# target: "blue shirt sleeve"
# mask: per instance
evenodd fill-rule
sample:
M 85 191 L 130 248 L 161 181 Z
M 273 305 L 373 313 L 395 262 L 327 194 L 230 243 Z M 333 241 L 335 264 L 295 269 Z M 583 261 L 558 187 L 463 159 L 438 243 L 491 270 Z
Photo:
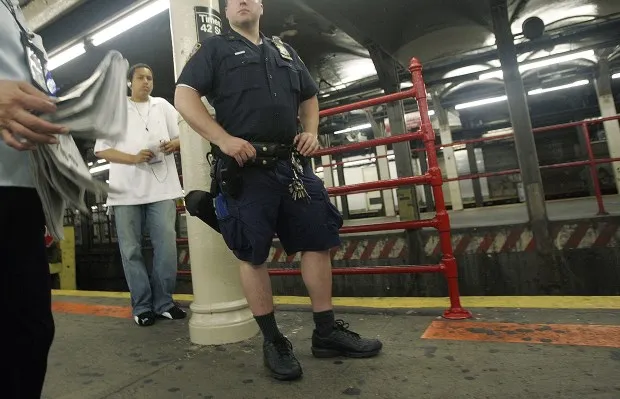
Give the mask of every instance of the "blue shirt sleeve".
M 197 43 L 192 52 L 177 81 L 177 85 L 181 85 L 190 87 L 197 91 L 202 96 L 208 96 L 213 91 L 215 71 L 214 67 L 215 49 L 216 43 L 212 40 L 207 39 L 200 43 Z

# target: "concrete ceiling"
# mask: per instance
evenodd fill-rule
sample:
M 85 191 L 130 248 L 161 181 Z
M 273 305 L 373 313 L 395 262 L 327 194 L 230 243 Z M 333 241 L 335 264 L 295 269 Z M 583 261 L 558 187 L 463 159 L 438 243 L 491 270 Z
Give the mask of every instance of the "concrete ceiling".
M 489 60 L 495 58 L 493 46 L 494 40 L 488 0 L 339 0 L 264 0 L 265 12 L 262 22 L 262 30 L 267 35 L 279 35 L 294 46 L 324 91 L 355 80 L 357 82 L 342 92 L 355 93 L 367 87 L 377 90 L 376 73 L 368 51 L 369 46 L 381 50 L 404 67 L 413 55 L 423 62 L 430 78 L 439 79 L 452 70 L 456 61 L 461 60 L 466 64 L 468 59 L 479 54 L 486 54 Z M 130 63 L 143 62 L 152 65 L 156 74 L 156 94 L 171 99 L 174 79 L 168 14 L 164 13 L 120 36 L 98 49 L 56 70 L 55 74 L 61 85 L 71 85 L 84 78 L 99 61 L 107 49 L 118 49 L 129 59 Z M 508 0 L 513 32 L 518 42 L 522 41 L 521 24 L 528 17 L 539 16 L 550 30 L 563 34 L 575 27 L 577 23 L 604 16 L 617 17 L 616 34 L 620 31 L 620 0 Z M 85 34 L 89 29 L 134 4 L 133 0 L 85 0 L 55 21 L 42 25 L 40 31 L 49 50 L 53 50 L 71 40 Z M 496 66 L 488 62 L 470 62 L 482 66 L 478 69 Z M 43 3 L 68 0 L 34 0 L 33 3 Z

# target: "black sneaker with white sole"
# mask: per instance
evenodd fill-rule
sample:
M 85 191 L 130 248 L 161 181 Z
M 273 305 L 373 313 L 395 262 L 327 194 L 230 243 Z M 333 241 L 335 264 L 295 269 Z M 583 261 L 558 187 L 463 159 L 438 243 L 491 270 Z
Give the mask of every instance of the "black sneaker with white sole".
M 140 326 L 151 326 L 155 323 L 156 319 L 156 317 L 155 313 L 151 311 L 147 311 L 140 314 L 136 316 L 134 316 L 134 321 Z
M 180 308 L 180 307 L 175 304 L 173 307 L 164 312 L 160 315 L 159 314 L 159 318 L 163 318 L 167 319 L 174 320 L 184 319 L 186 316 L 186 312 Z
M 325 337 L 321 337 L 316 330 L 313 332 L 311 349 L 314 356 L 318 358 L 328 358 L 340 356 L 354 358 L 366 358 L 376 356 L 381 350 L 383 345 L 379 340 L 363 338 L 358 334 L 348 329 L 349 325 L 341 320 L 336 320 L 333 331 Z

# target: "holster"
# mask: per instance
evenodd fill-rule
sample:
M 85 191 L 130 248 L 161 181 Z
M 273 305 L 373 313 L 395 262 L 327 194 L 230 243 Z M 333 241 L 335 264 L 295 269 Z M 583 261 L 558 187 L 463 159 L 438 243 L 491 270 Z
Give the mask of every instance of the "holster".
M 221 233 L 213 201 L 217 194 L 196 190 L 195 190 L 188 193 L 185 197 L 186 208 L 189 214 L 198 218 L 219 233 Z
M 235 159 L 224 154 L 219 160 L 216 156 L 216 162 L 214 167 L 215 171 L 215 176 L 216 186 L 219 182 L 219 188 L 221 192 L 228 195 L 233 198 L 238 198 L 242 191 L 242 177 L 239 166 Z

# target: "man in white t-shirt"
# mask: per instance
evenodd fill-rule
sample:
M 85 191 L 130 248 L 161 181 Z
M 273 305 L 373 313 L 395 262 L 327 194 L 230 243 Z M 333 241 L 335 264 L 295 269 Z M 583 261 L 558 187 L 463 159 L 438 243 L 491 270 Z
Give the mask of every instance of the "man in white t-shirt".
M 183 319 L 187 314 L 173 302 L 177 271 L 177 255 L 175 222 L 177 213 L 175 200 L 183 196 L 173 153 L 179 149 L 178 112 L 166 99 L 150 96 L 153 89 L 153 71 L 147 64 L 137 64 L 130 68 L 128 75 L 128 85 L 131 90 L 131 97 L 127 99 L 128 113 L 128 132 L 118 141 L 97 140 L 94 151 L 96 156 L 110 162 L 109 178 L 110 186 L 119 192 L 109 194 L 107 203 L 114 215 L 122 261 L 127 282 L 130 290 L 132 310 L 135 322 L 141 326 L 152 326 L 157 318 Z M 141 245 L 144 225 L 147 229 L 154 252 L 152 273 L 149 277 L 143 258 Z

